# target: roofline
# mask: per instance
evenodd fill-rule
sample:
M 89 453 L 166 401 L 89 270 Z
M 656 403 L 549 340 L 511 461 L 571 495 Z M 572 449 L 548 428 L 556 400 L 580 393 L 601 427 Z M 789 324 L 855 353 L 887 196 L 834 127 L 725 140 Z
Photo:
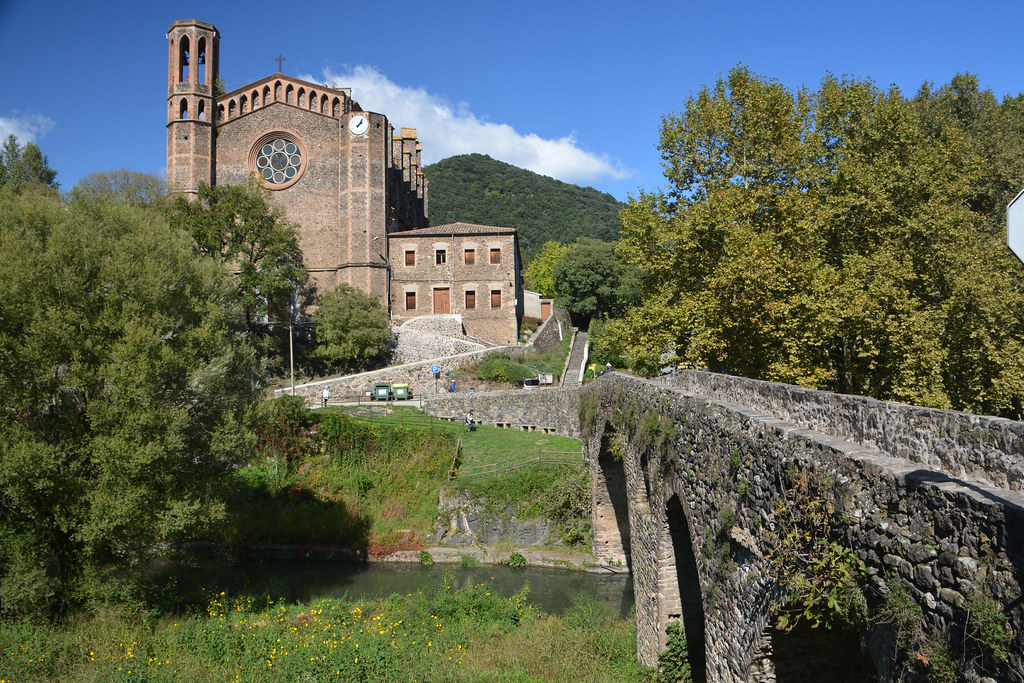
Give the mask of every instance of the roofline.
M 423 228 L 395 232 L 388 235 L 388 239 L 400 237 L 410 238 L 423 237 L 441 237 L 454 235 L 459 236 L 503 235 L 510 235 L 518 237 L 518 231 L 514 228 L 495 228 L 488 230 L 460 231 L 456 232 L 449 231 L 427 232 L 428 233 L 420 232 Z M 431 226 L 431 229 L 435 227 L 444 227 L 442 226 Z
M 351 88 L 335 88 L 321 84 L 314 83 L 286 75 L 280 72 L 275 73 L 237 88 L 231 91 L 217 97 L 218 100 L 222 98 L 228 98 L 243 93 L 248 90 L 257 86 L 276 80 L 283 79 L 298 84 L 320 90 L 325 90 L 333 92 L 344 93 L 352 100 L 351 92 Z M 357 104 L 353 99 L 353 105 Z

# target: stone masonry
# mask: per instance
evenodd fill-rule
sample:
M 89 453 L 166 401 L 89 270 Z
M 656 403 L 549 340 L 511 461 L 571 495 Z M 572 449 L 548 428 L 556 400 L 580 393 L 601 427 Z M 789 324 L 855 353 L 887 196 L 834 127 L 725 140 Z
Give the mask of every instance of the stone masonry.
M 879 623 L 845 641 L 841 631 L 793 635 L 773 629 L 779 589 L 768 566 L 765 530 L 774 524 L 772 511 L 802 471 L 826 483 L 846 543 L 867 569 L 866 594 L 870 608 L 877 608 L 890 583 L 900 582 L 923 610 L 925 634 L 948 644 L 956 662 L 962 656 L 973 676 L 986 675 L 1000 681 L 1024 682 L 1024 609 L 1021 604 L 1024 569 L 1024 494 L 993 482 L 1013 483 L 1021 461 L 1015 438 L 1023 424 L 943 411 L 934 411 L 706 373 L 683 372 L 658 383 L 611 373 L 581 390 L 581 428 L 594 488 L 595 553 L 599 562 L 629 564 L 634 574 L 640 661 L 654 666 L 670 620 L 681 620 L 686 628 L 697 681 L 827 680 L 894 680 L 892 630 Z M 1008 663 L 996 662 L 977 641 L 965 636 L 967 600 L 973 595 L 996 601 L 1008 615 L 1014 638 Z M 810 636 L 825 639 L 814 662 L 805 657 Z M 794 661 L 805 673 L 792 674 Z

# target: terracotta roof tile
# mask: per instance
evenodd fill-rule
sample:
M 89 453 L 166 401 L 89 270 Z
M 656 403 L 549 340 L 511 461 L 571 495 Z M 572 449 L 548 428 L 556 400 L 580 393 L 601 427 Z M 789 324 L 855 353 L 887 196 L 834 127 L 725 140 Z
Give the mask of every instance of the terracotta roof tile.
M 517 234 L 516 228 L 471 224 L 458 222 L 449 224 L 396 232 L 388 235 L 389 238 L 437 235 L 450 235 L 455 234 L 459 235 L 506 234 Z

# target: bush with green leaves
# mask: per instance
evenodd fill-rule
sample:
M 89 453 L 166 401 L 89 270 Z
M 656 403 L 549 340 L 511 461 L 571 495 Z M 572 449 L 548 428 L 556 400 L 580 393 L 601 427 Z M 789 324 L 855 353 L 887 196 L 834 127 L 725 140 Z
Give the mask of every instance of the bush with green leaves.
M 667 627 L 667 639 L 666 648 L 658 655 L 659 672 L 658 681 L 662 683 L 692 683 L 692 669 L 688 659 L 688 645 L 683 625 L 678 621 L 671 621 Z

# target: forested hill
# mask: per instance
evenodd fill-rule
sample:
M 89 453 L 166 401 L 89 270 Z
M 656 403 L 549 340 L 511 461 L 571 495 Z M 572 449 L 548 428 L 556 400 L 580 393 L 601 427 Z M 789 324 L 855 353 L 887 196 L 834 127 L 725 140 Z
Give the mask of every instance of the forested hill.
M 581 187 L 560 181 L 478 154 L 468 154 L 448 158 L 423 169 L 429 181 L 429 213 L 431 226 L 457 222 L 513 227 L 519 230 L 523 258 L 527 263 L 549 239 L 569 244 L 580 237 L 591 237 L 609 241 L 617 239 L 619 232 L 619 212 L 625 206 L 610 195 L 588 187 Z

